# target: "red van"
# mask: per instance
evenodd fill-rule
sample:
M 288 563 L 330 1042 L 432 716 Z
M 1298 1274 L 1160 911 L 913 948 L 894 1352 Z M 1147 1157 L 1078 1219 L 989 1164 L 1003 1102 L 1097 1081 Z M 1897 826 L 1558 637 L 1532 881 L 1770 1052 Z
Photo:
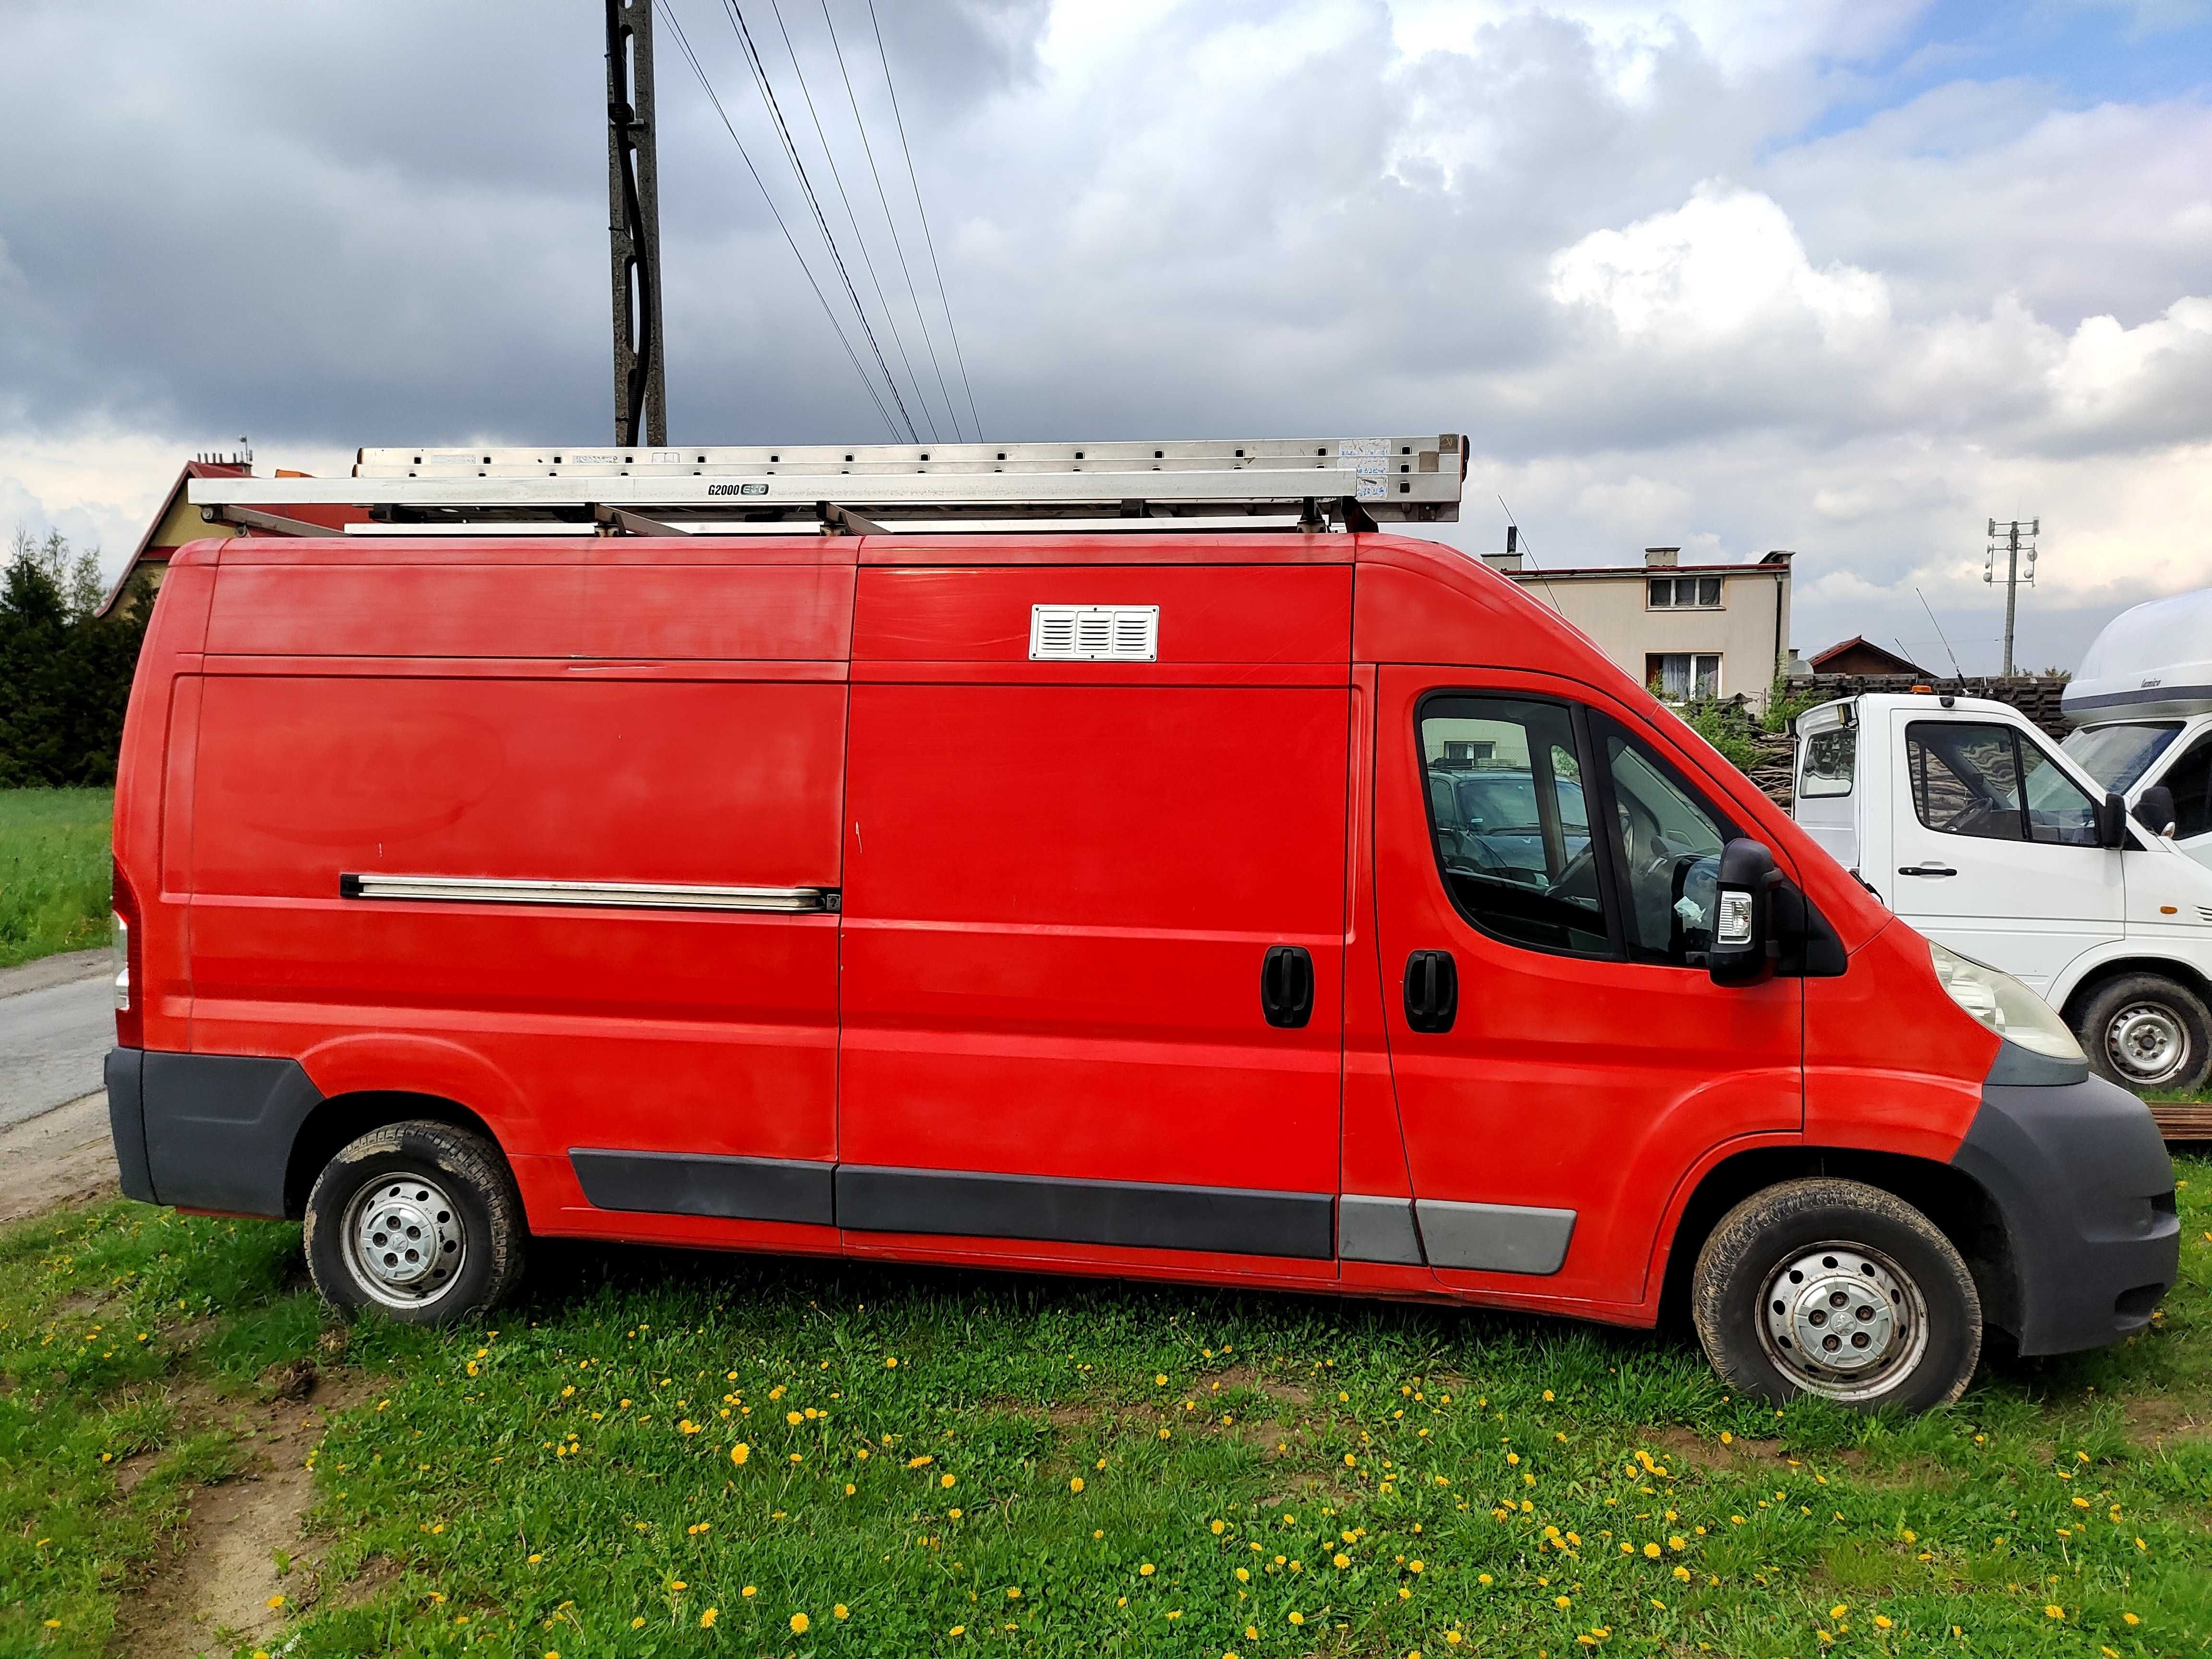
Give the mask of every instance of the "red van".
M 128 945 L 106 1082 L 125 1192 L 192 1211 L 303 1218 L 313 1276 L 329 1300 L 428 1323 L 473 1317 L 510 1291 L 532 1235 L 1048 1270 L 1463 1302 L 1645 1327 L 1686 1311 L 1723 1376 L 1753 1395 L 1924 1407 L 1959 1395 L 1992 1328 L 2027 1355 L 2095 1346 L 2143 1327 L 2179 1268 L 2173 1171 L 2146 1108 L 2090 1072 L 2063 1023 L 2015 981 L 1929 946 L 1583 636 L 1507 580 L 1441 544 L 1307 528 L 1148 533 L 240 536 L 182 549 L 161 592 L 131 697 L 116 805 L 116 910 Z

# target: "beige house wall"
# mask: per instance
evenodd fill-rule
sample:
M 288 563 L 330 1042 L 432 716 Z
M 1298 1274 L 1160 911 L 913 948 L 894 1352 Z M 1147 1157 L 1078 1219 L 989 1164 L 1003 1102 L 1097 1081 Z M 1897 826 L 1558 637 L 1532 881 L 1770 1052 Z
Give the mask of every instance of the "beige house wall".
M 1721 656 L 1719 695 L 1741 695 L 1763 712 L 1790 635 L 1790 576 L 1787 564 L 1738 566 L 1722 573 L 1722 602 L 1718 609 L 1653 609 L 1647 605 L 1647 577 L 1675 576 L 1675 568 L 1630 567 L 1601 574 L 1565 574 L 1524 570 L 1509 573 L 1531 596 L 1552 607 L 1592 639 L 1608 658 L 1640 682 L 1644 679 L 1648 656 L 1665 653 L 1717 653 Z M 1682 567 L 1678 574 L 1712 575 L 1711 567 Z

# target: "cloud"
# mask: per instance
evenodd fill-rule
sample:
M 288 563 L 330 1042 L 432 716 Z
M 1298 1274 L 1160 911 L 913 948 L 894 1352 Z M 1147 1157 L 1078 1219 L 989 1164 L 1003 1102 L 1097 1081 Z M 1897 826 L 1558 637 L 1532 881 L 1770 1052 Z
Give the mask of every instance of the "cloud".
M 1680 209 L 1650 216 L 1620 230 L 1598 230 L 1554 256 L 1550 264 L 1549 295 L 1560 305 L 1589 307 L 1607 315 L 1621 337 L 1652 343 L 1662 350 L 1689 352 L 1740 343 L 1756 332 L 1810 324 L 1826 349 L 1846 351 L 1889 321 L 1887 287 L 1878 275 L 1845 264 L 1814 269 L 1784 211 L 1767 197 L 1708 181 Z
M 783 9 L 840 169 L 831 177 L 778 31 L 763 50 L 917 425 L 946 438 L 973 402 L 994 437 L 1467 430 L 1475 440 L 1463 545 L 1498 545 L 1504 495 L 1542 558 L 1586 564 L 1674 543 L 1732 557 L 1798 547 L 1804 636 L 1926 628 L 1912 586 L 1977 638 L 1982 522 L 2041 512 L 2050 532 L 2030 624 L 2212 575 L 2191 521 L 2212 426 L 2210 101 L 2072 94 L 1978 36 L 1971 64 L 1893 94 L 1893 57 L 1931 62 L 1947 15 L 1911 0 L 910 0 L 876 5 L 960 339 L 943 325 L 864 5 L 830 0 L 904 249 L 893 247 L 818 15 Z M 600 13 L 588 3 L 289 7 L 259 0 L 208 13 L 119 1 L 17 11 L 0 82 L 19 141 L 0 192 L 0 470 L 41 513 L 83 512 L 112 550 L 185 454 L 251 431 L 263 453 L 325 469 L 356 444 L 600 434 L 609 420 Z M 717 442 L 884 438 L 884 425 L 726 134 L 663 33 L 659 126 L 672 431 Z M 720 9 L 702 0 L 673 5 L 824 289 L 840 292 Z

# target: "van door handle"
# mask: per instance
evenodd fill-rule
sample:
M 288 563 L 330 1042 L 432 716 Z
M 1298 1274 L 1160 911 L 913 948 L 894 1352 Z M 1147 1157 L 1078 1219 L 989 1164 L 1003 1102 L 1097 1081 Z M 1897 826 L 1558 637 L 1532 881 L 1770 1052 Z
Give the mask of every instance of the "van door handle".
M 1456 1013 L 1457 990 L 1455 961 L 1449 951 L 1433 950 L 1412 951 L 1407 959 L 1404 980 L 1404 1003 L 1407 1023 L 1414 1032 L 1443 1033 L 1451 1030 Z
M 1263 958 L 1261 992 L 1263 1014 L 1269 1025 L 1286 1029 L 1302 1028 L 1309 1023 L 1315 1001 L 1315 976 L 1310 956 L 1304 947 L 1279 945 L 1268 948 Z
M 1954 867 L 1932 866 L 1900 866 L 1898 872 L 1899 875 L 1912 877 L 1941 878 L 1955 876 L 1958 872 Z

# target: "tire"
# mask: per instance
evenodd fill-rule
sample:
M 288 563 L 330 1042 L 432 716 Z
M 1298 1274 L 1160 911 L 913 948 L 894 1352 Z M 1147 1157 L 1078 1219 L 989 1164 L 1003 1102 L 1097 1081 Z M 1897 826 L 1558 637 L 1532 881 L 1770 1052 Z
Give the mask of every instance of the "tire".
M 1778 1405 L 1808 1393 L 1866 1411 L 1893 1407 L 1917 1411 L 1956 1401 L 1972 1380 L 1983 1346 L 1982 1309 L 1971 1273 L 1952 1243 L 1921 1212 L 1886 1191 L 1856 1181 L 1820 1177 L 1785 1182 L 1756 1193 L 1729 1211 L 1703 1244 L 1693 1273 L 1691 1305 L 1699 1340 L 1716 1371 L 1734 1390 Z
M 2100 1074 L 2137 1093 L 2155 1091 L 2194 1091 L 2203 1088 L 2212 1073 L 2212 1014 L 2203 998 L 2185 985 L 2157 974 L 2130 974 L 2100 985 L 2081 1005 L 2075 1030 L 2092 1066 Z
M 527 1234 L 521 1203 L 505 1161 L 495 1146 L 477 1134 L 438 1121 L 410 1120 L 369 1131 L 343 1148 L 319 1173 L 304 1212 L 306 1254 L 311 1277 L 325 1301 L 339 1309 L 377 1308 L 403 1322 L 437 1326 L 467 1322 L 501 1303 L 521 1278 Z

